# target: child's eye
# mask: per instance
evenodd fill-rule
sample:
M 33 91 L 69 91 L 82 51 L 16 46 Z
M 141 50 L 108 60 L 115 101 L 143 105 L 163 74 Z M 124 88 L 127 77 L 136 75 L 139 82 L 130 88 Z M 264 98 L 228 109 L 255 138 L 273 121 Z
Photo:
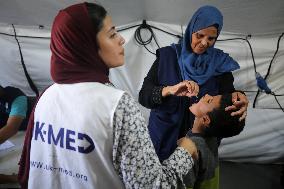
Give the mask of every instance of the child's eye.
M 207 100 L 207 103 L 211 103 L 213 100 L 213 98 L 211 98 Z
M 115 33 L 111 34 L 110 38 L 114 38 L 117 34 L 117 32 L 113 32 Z

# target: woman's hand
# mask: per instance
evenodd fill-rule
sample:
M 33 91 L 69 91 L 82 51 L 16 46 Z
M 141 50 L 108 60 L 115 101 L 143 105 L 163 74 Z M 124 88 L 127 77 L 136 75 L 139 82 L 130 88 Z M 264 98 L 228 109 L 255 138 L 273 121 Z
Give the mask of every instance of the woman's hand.
M 233 105 L 231 106 L 226 107 L 225 111 L 232 110 L 238 110 L 231 113 L 232 116 L 240 115 L 241 116 L 239 120 L 240 121 L 244 120 L 245 119 L 247 115 L 247 111 L 248 103 L 249 102 L 247 98 L 243 93 L 239 92 L 236 92 L 232 93 L 232 99 Z
M 187 137 L 182 137 L 184 138 L 180 138 L 177 142 L 178 146 L 182 147 L 183 148 L 189 153 L 190 153 L 193 159 L 197 160 L 198 158 L 198 152 L 195 144 L 192 140 Z
M 184 81 L 179 83 L 173 86 L 168 86 L 163 88 L 162 93 L 162 95 L 163 97 L 171 95 L 180 96 L 189 96 L 187 97 L 197 96 L 197 95 L 199 92 L 199 87 L 197 83 L 193 81 L 190 81 L 186 80 Z

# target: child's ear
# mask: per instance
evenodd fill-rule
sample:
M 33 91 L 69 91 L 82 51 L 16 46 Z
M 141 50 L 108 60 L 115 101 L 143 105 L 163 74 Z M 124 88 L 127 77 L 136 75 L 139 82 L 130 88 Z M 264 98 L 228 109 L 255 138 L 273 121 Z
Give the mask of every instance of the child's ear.
M 202 118 L 203 122 L 203 125 L 207 127 L 208 127 L 211 121 L 208 115 L 204 115 Z

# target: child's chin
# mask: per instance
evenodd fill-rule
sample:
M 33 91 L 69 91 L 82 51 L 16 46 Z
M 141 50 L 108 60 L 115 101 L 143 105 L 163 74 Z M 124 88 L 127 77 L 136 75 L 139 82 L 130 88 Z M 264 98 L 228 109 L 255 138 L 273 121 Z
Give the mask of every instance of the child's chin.
M 190 108 L 189 106 L 190 109 L 195 106 L 197 105 L 197 103 L 192 103 L 194 104 L 191 104 Z
M 195 105 L 196 104 L 192 104 L 189 108 L 189 109 L 195 116 L 195 107 L 194 109 Z

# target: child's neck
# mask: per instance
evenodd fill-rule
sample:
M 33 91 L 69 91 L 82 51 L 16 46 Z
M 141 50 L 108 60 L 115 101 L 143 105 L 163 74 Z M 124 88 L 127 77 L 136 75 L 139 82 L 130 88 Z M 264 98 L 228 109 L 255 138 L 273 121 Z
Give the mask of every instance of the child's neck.
M 192 129 L 192 133 L 198 133 L 203 134 L 204 132 L 204 124 L 203 126 L 201 118 L 195 117 L 195 118 Z

